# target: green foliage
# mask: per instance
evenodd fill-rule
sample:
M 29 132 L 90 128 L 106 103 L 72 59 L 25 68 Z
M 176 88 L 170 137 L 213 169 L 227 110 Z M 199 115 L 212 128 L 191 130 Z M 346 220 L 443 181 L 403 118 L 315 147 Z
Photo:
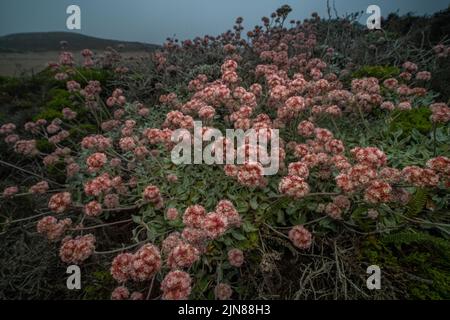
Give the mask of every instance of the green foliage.
M 98 131 L 97 126 L 96 126 L 92 124 L 80 124 L 80 125 L 72 127 L 69 131 L 71 139 L 75 141 L 77 141 L 81 138 L 89 134 L 92 134 L 97 132 Z
M 83 299 L 90 300 L 106 300 L 110 299 L 112 289 L 114 288 L 115 282 L 111 275 L 109 271 L 94 271 L 90 276 L 91 280 L 89 283 L 89 285 L 84 288 L 84 292 Z
M 406 215 L 409 216 L 414 216 L 420 213 L 423 209 L 425 207 L 428 196 L 428 194 L 427 190 L 422 188 L 418 188 L 415 193 L 414 193 L 407 206 L 407 210 Z
M 55 88 L 49 91 L 50 100 L 44 105 L 45 110 L 46 109 L 61 110 L 65 107 L 69 107 L 73 104 L 70 98 L 70 93 L 66 90 L 58 88 Z
M 66 173 L 65 168 L 66 168 L 64 162 L 61 161 L 47 167 L 47 171 L 48 175 L 51 179 L 56 181 L 60 183 L 65 183 L 66 176 L 65 173 Z
M 400 69 L 394 66 L 368 66 L 368 65 L 362 67 L 356 71 L 352 74 L 352 78 L 356 78 L 373 77 L 377 78 L 381 80 L 385 80 L 385 79 L 398 76 L 400 73 Z
M 36 141 L 36 146 L 39 151 L 43 153 L 51 153 L 54 149 L 54 145 L 53 145 L 45 139 L 40 139 Z
M 77 68 L 75 73 L 73 77 L 73 79 L 82 85 L 86 85 L 88 81 L 98 81 L 103 84 L 107 83 L 112 77 L 113 73 L 109 70 L 103 69 L 78 68 Z
M 450 299 L 450 276 L 447 271 L 450 266 L 450 246 L 447 240 L 442 239 L 424 232 L 406 231 L 401 232 L 387 235 L 380 238 L 370 237 L 362 243 L 361 247 L 360 258 L 361 262 L 380 265 L 386 276 L 386 280 L 393 281 L 396 288 L 401 288 L 404 293 L 400 298 L 413 299 Z M 389 274 L 395 274 L 395 277 L 390 278 Z
M 402 232 L 398 233 L 384 236 L 382 240 L 386 243 L 398 245 L 410 245 L 414 243 L 425 245 L 429 245 L 438 250 L 445 256 L 450 259 L 450 243 L 446 240 L 431 235 L 427 233 L 415 232 Z
M 403 111 L 398 110 L 392 113 L 392 121 L 389 128 L 389 132 L 396 132 L 400 130 L 403 132 L 401 136 L 406 136 L 410 134 L 414 128 L 421 133 L 425 134 L 429 133 L 432 129 L 432 124 L 430 120 L 431 110 L 427 107 L 420 107 L 409 110 Z
M 35 121 L 39 119 L 44 119 L 48 121 L 50 121 L 56 118 L 62 118 L 62 112 L 52 109 L 48 109 L 44 110 L 32 118 Z

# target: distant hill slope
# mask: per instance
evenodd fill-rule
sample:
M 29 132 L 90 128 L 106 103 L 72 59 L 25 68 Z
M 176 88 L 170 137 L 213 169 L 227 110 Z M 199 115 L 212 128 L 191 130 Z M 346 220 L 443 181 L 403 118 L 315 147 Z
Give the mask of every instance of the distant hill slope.
M 103 39 L 70 32 L 39 32 L 35 33 L 25 33 L 13 34 L 0 37 L 0 52 L 33 52 L 56 51 L 61 50 L 60 41 L 68 41 L 67 49 L 70 51 L 76 51 L 88 48 L 94 50 L 103 50 L 108 47 L 118 48 L 120 44 L 123 45 L 122 51 L 150 51 L 160 47 L 156 45 L 137 42 L 131 42 Z

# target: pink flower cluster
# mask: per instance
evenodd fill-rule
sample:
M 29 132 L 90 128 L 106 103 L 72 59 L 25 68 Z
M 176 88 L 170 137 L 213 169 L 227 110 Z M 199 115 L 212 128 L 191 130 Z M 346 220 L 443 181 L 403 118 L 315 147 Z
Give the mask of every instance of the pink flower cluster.
M 59 220 L 52 216 L 46 216 L 38 221 L 37 226 L 37 232 L 44 235 L 51 241 L 55 241 L 61 239 L 66 230 L 71 226 L 72 222 L 71 218 L 62 219 L 64 220 Z
M 153 185 L 148 185 L 144 190 L 143 194 L 143 198 L 147 201 L 155 205 L 155 207 L 159 209 L 163 207 L 164 203 L 162 196 L 161 196 L 159 188 Z
M 301 249 L 309 249 L 312 243 L 312 234 L 304 227 L 300 225 L 297 225 L 292 228 L 289 232 L 289 238 L 295 246 Z
M 77 264 L 81 263 L 90 257 L 93 253 L 95 249 L 95 238 L 92 234 L 88 234 L 83 236 L 77 236 L 76 238 L 68 237 L 64 238 L 61 245 L 59 254 L 62 261 L 66 263 Z
M 159 249 L 155 246 L 150 244 L 144 244 L 135 254 L 125 253 L 120 254 L 114 258 L 110 271 L 114 279 L 121 283 L 122 283 L 130 279 L 142 282 L 150 279 L 161 269 L 162 261 Z
M 72 198 L 70 193 L 68 192 L 63 192 L 52 195 L 51 197 L 48 204 L 49 209 L 56 213 L 61 213 L 65 211 L 69 208 L 72 203 Z

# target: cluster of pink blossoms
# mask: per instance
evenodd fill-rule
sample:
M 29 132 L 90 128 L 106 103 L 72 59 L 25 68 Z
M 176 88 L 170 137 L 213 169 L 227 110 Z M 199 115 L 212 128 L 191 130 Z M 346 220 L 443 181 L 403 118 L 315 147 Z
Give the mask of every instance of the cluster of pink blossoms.
M 50 241 L 55 241 L 61 239 L 67 229 L 71 226 L 72 222 L 71 218 L 62 219 L 64 220 L 59 220 L 52 216 L 46 216 L 38 221 L 37 225 L 37 229 L 38 233 L 45 235 Z
M 312 234 L 304 227 L 300 225 L 297 225 L 292 228 L 289 232 L 289 238 L 295 246 L 301 249 L 309 249 L 312 243 Z
M 450 109 L 446 104 L 442 103 L 435 103 L 430 106 L 431 112 L 432 110 L 431 120 L 436 123 L 440 123 L 444 124 L 450 122 Z
M 16 194 L 19 192 L 19 188 L 16 186 L 12 186 L 5 188 L 3 192 L 3 197 L 7 198 L 11 198 Z
M 107 160 L 107 156 L 103 153 L 98 152 L 91 155 L 87 158 L 86 163 L 88 167 L 88 171 L 91 172 L 95 172 L 99 170 L 106 164 Z
M 121 283 L 125 282 L 130 279 L 142 282 L 150 279 L 160 270 L 162 263 L 161 255 L 159 250 L 155 245 L 147 244 L 140 248 L 135 254 L 125 253 L 120 254 L 114 258 L 110 271 L 114 279 Z
M 66 263 L 77 264 L 81 263 L 90 257 L 93 253 L 95 249 L 95 237 L 91 234 L 82 236 L 78 236 L 75 238 L 69 237 L 65 237 L 62 241 L 59 254 L 62 261 Z
M 49 185 L 47 181 L 41 181 L 30 187 L 29 192 L 35 194 L 43 194 L 47 192 L 49 188 Z
M 222 200 L 217 205 L 215 211 L 207 214 L 205 209 L 199 205 L 194 205 L 187 208 L 184 213 L 183 220 L 185 227 L 181 233 L 177 232 L 170 233 L 162 243 L 163 258 L 158 249 L 152 245 L 145 245 L 134 254 L 128 253 L 122 253 L 114 258 L 111 268 L 111 274 L 120 284 L 128 280 L 141 281 L 147 280 L 160 270 L 163 262 L 173 271 L 169 272 L 161 285 L 164 299 L 185 299 L 190 294 L 191 277 L 181 270 L 190 267 L 200 259 L 200 255 L 205 251 L 207 242 L 220 236 L 230 227 L 240 225 L 240 218 L 238 213 L 231 202 L 227 200 Z M 231 249 L 227 254 L 231 266 L 240 267 L 244 262 L 244 256 L 242 251 L 238 249 Z
M 107 98 L 106 104 L 108 107 L 112 107 L 116 105 L 122 106 L 126 103 L 126 99 L 124 95 L 123 96 L 123 91 L 120 89 L 116 89 L 108 99 Z
M 290 175 L 283 177 L 279 184 L 279 189 L 280 193 L 285 194 L 296 199 L 299 199 L 306 196 L 308 194 L 310 189 L 308 183 L 302 178 L 296 175 Z
M 51 196 L 48 205 L 49 209 L 56 213 L 61 213 L 65 211 L 69 208 L 72 203 L 72 198 L 70 193 L 68 192 L 61 192 L 63 193 L 58 193 Z
M 143 194 L 143 198 L 147 201 L 153 204 L 156 208 L 160 209 L 164 206 L 164 202 L 160 192 L 159 188 L 153 185 L 149 185 L 144 189 Z

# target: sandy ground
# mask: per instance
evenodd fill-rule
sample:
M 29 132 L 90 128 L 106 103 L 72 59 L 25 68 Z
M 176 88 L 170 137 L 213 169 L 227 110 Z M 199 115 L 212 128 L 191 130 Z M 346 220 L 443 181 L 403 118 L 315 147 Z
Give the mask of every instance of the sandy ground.
M 0 53 L 0 76 L 17 76 L 23 73 L 35 73 L 40 71 L 46 67 L 48 62 L 52 61 L 54 62 L 58 61 L 59 52 L 55 51 L 49 51 L 47 52 L 14 53 Z M 125 52 L 121 54 L 125 57 L 140 56 L 148 54 L 144 52 Z M 82 57 L 79 57 L 79 54 L 75 54 L 75 59 L 79 64 L 82 60 Z

